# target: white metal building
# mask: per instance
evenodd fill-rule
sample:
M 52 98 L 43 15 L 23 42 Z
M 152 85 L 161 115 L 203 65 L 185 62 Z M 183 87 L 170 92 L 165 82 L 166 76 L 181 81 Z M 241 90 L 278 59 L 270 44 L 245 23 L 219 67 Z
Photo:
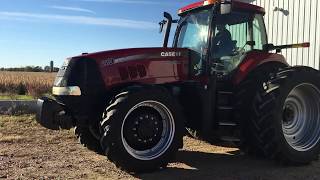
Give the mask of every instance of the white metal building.
M 283 50 L 282 54 L 287 58 L 288 62 L 292 65 L 304 65 L 312 67 L 320 70 L 320 1 L 318 0 L 241 0 L 244 1 L 249 1 L 256 5 L 264 7 L 266 10 L 265 22 L 267 28 L 269 43 L 272 43 L 276 45 L 288 44 L 292 44 L 306 42 L 311 42 L 311 48 L 299 49 L 293 49 Z

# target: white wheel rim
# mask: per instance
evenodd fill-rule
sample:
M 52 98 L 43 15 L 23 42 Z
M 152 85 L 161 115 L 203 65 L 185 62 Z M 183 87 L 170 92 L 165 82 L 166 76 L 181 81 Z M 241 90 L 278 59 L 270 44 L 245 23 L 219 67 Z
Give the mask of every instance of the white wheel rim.
M 175 132 L 175 124 L 173 116 L 171 112 L 165 105 L 161 103 L 156 101 L 148 100 L 149 101 L 144 101 L 136 105 L 130 109 L 126 115 L 122 124 L 121 131 L 121 139 L 124 146 L 127 152 L 132 156 L 137 159 L 146 161 L 155 159 L 163 155 L 168 149 L 171 145 L 174 138 Z M 162 119 L 162 128 L 161 137 L 159 141 L 154 147 L 144 150 L 138 150 L 133 147 L 130 144 L 125 137 L 125 129 L 124 127 L 127 122 L 129 117 L 132 113 L 140 108 L 145 108 L 143 107 L 151 108 L 157 112 L 158 112 Z
M 291 91 L 285 101 L 283 108 L 283 116 L 282 127 L 285 138 L 289 145 L 296 150 L 302 152 L 308 151 L 315 147 L 318 143 L 320 139 L 320 90 L 315 86 L 311 84 L 305 83 L 297 86 Z

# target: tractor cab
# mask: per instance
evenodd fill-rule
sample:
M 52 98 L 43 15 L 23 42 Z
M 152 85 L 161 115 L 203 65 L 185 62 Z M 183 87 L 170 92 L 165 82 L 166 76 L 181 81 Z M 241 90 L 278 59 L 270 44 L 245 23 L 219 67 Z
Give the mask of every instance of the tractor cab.
M 179 10 L 179 14 L 180 18 L 175 35 L 173 47 L 180 48 L 187 48 L 191 50 L 191 60 L 193 75 L 198 76 L 205 74 L 211 74 L 216 71 L 219 76 L 228 75 L 235 70 L 244 59 L 248 52 L 256 50 L 262 51 L 267 42 L 267 37 L 263 17 L 265 13 L 264 9 L 260 7 L 236 1 L 216 1 L 210 0 L 192 4 Z
M 182 90 L 182 97 L 192 97 L 186 102 L 182 102 L 185 109 L 185 114 L 192 119 L 201 119 L 201 123 L 190 120 L 187 126 L 201 134 L 201 136 L 217 139 L 224 141 L 231 141 L 235 142 L 240 140 L 239 125 L 234 115 L 235 111 L 236 94 L 238 86 L 252 71 L 259 70 L 259 66 L 263 67 L 267 64 L 276 68 L 286 66 L 286 62 L 283 56 L 269 52 L 273 46 L 268 44 L 266 30 L 263 17 L 265 13 L 264 9 L 260 7 L 239 1 L 208 0 L 195 3 L 182 8 L 178 12 L 180 19 L 176 21 L 172 20 L 171 16 L 165 13 L 166 20 L 161 23 L 162 28 L 165 21 L 167 25 L 164 41 L 164 45 L 166 45 L 170 31 L 171 23 L 176 22 L 178 23 L 173 42 L 173 48 L 187 48 L 189 51 L 189 75 L 194 81 L 189 84 L 184 84 Z M 199 79 L 205 82 L 199 84 Z M 198 104 L 196 109 L 193 104 Z

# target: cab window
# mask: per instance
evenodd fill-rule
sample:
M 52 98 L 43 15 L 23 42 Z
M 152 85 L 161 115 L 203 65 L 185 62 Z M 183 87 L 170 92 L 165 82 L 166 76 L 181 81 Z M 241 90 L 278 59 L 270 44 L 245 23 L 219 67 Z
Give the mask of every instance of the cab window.
M 255 41 L 255 44 L 254 49 L 261 50 L 262 50 L 264 45 L 267 44 L 266 30 L 265 29 L 263 17 L 262 15 L 256 15 L 253 22 L 253 41 Z
M 240 63 L 245 55 L 245 53 L 252 50 L 252 47 L 247 43 L 251 41 L 250 32 L 250 26 L 253 19 L 252 14 L 248 13 L 235 12 L 225 15 L 217 15 L 216 19 L 216 24 L 215 35 L 212 41 L 211 57 L 213 57 L 212 61 L 214 61 L 214 63 L 217 67 L 216 71 L 218 71 L 225 75 L 235 69 Z

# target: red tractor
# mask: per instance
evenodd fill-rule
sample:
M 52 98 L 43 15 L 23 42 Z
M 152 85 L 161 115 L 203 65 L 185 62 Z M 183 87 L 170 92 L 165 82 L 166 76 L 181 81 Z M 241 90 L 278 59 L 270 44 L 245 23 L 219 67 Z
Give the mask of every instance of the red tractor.
M 188 131 L 204 140 L 214 144 L 231 142 L 247 153 L 266 157 L 288 164 L 307 164 L 317 159 L 320 149 L 320 74 L 317 70 L 307 67 L 290 67 L 283 56 L 278 53 L 285 48 L 309 47 L 309 43 L 277 46 L 268 43 L 263 17 L 265 13 L 263 8 L 242 2 L 226 0 L 206 0 L 189 5 L 179 10 L 180 20 L 173 20 L 169 13 L 165 13 L 165 20 L 160 23 L 162 29 L 166 30 L 163 47 L 149 48 L 125 49 L 85 54 L 67 59 L 57 75 L 53 89 L 55 99 L 43 98 L 38 100 L 38 108 L 37 121 L 45 127 L 54 130 L 75 128 L 75 132 L 82 144 L 91 149 L 104 154 L 119 167 L 129 172 L 140 172 L 151 171 L 167 165 L 183 145 L 183 137 Z M 172 22 L 178 23 L 172 48 L 167 47 Z

